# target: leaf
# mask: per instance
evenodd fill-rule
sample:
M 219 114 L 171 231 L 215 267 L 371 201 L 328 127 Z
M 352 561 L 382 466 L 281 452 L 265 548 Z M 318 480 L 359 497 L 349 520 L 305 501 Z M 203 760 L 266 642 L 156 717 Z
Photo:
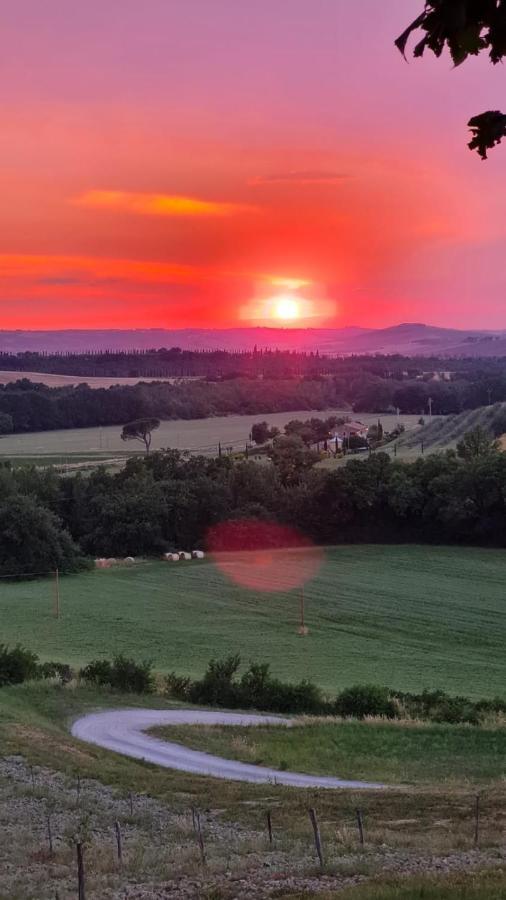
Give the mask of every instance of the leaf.
M 421 27 L 424 23 L 427 15 L 426 11 L 422 12 L 395 41 L 395 45 L 406 59 L 405 50 L 407 42 L 412 32 Z
M 473 135 L 471 140 L 468 144 L 469 150 L 476 150 L 483 160 L 487 160 L 487 151 L 501 142 L 502 138 L 506 137 L 506 115 L 498 111 L 488 111 L 473 117 L 469 120 L 468 125 Z

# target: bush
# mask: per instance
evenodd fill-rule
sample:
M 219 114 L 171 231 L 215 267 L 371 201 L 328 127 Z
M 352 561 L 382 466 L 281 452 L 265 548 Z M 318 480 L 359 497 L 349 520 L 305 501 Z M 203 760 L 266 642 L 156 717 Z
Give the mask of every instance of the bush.
M 48 662 L 41 664 L 38 669 L 38 674 L 41 679 L 52 679 L 59 678 L 62 684 L 66 684 L 73 680 L 74 676 L 74 672 L 70 665 L 52 661 L 48 661 Z
M 151 662 L 145 661 L 139 663 L 120 654 L 113 659 L 112 663 L 108 660 L 94 660 L 81 670 L 80 677 L 84 680 L 101 687 L 107 687 L 123 692 L 146 693 L 154 693 L 155 683 Z
M 302 681 L 296 685 L 283 682 L 270 676 L 269 664 L 252 663 L 239 681 L 236 677 L 240 666 L 240 656 L 233 655 L 221 660 L 211 660 L 202 679 L 195 681 L 171 673 L 166 680 L 167 691 L 169 695 L 196 703 L 232 708 L 251 708 L 284 713 L 304 713 L 317 714 L 329 711 L 320 689 L 309 681 Z
M 399 715 L 397 709 L 388 689 L 384 687 L 372 684 L 366 685 L 354 685 L 340 693 L 335 701 L 334 710 L 340 716 L 362 719 L 368 716 L 382 716 L 388 718 L 395 718 Z
M 193 682 L 189 689 L 189 699 L 194 703 L 203 703 L 207 705 L 213 705 L 234 707 L 239 705 L 239 695 L 238 686 L 234 679 L 240 665 L 240 656 L 232 655 L 222 660 L 211 659 L 202 680 Z
M 112 663 L 108 660 L 94 660 L 85 667 L 79 673 L 80 678 L 86 681 L 94 684 L 100 687 L 112 685 Z
M 37 655 L 27 650 L 19 644 L 11 649 L 6 644 L 0 644 L 0 687 L 8 685 L 17 684 L 21 683 L 27 680 L 34 679 L 38 676 L 38 659 Z
M 428 691 L 424 690 L 421 694 L 399 693 L 398 697 L 401 701 L 408 715 L 414 718 L 420 718 L 439 723 L 457 724 L 462 723 L 479 724 L 481 713 L 486 711 L 501 712 L 501 706 L 506 706 L 503 701 L 496 701 L 495 707 L 493 701 L 483 701 L 475 703 L 468 698 L 457 696 L 453 697 L 441 690 Z

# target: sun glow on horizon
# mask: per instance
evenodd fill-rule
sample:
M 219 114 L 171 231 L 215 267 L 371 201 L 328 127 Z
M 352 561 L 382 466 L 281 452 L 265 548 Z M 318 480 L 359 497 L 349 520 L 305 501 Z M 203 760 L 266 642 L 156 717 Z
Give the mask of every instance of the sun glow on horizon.
M 271 314 L 273 318 L 285 321 L 292 321 L 300 318 L 301 312 L 298 300 L 294 297 L 288 294 L 284 294 L 278 296 L 273 299 L 273 306 Z

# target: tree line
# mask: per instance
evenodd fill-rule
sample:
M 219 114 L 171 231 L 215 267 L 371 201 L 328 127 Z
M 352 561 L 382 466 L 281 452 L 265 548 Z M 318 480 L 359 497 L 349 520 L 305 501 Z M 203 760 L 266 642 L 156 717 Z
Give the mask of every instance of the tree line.
M 145 418 L 168 420 L 205 418 L 228 415 L 255 415 L 296 410 L 348 409 L 354 412 L 391 413 L 399 409 L 401 414 L 424 416 L 431 410 L 436 415 L 452 414 L 506 400 L 506 366 L 477 367 L 461 372 L 455 382 L 427 381 L 405 376 L 397 370 L 374 370 L 375 361 L 364 361 L 360 367 L 352 366 L 340 375 L 263 378 L 236 377 L 217 380 L 180 380 L 175 383 L 155 382 L 95 389 L 83 384 L 77 386 L 51 387 L 24 379 L 0 387 L 0 435 L 14 433 L 124 424 Z
M 205 547 L 208 530 L 219 522 L 249 519 L 290 524 L 317 543 L 378 542 L 462 543 L 506 547 L 506 457 L 484 432 L 470 432 L 456 450 L 423 457 L 412 463 L 399 462 L 379 450 L 366 459 L 354 458 L 336 470 L 314 468 L 315 456 L 298 435 L 280 435 L 270 465 L 245 459 L 190 457 L 177 451 L 158 451 L 146 457 L 132 459 L 116 474 L 101 468 L 88 475 L 62 476 L 52 469 L 12 468 L 5 464 L 0 470 L 0 575 L 41 574 L 57 569 L 69 573 L 87 566 L 93 557 L 158 556 L 173 549 Z

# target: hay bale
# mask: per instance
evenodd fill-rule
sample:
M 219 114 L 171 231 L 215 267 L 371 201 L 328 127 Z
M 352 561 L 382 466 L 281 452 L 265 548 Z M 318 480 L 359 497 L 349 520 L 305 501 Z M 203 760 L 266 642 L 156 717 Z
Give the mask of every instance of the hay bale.
M 203 559 L 205 555 L 203 551 L 199 550 L 193 550 L 191 555 L 193 559 Z
M 117 559 L 115 558 L 108 558 L 106 561 L 108 565 L 109 566 L 116 565 L 117 563 Z
M 130 565 L 134 564 L 135 562 L 135 558 L 131 556 L 127 556 L 124 560 L 125 564 Z
M 164 555 L 167 560 L 172 562 L 179 561 L 179 554 L 175 553 L 168 553 Z
M 179 559 L 182 560 L 190 560 L 191 558 L 191 554 L 187 552 L 183 551 L 180 551 L 179 554 Z

